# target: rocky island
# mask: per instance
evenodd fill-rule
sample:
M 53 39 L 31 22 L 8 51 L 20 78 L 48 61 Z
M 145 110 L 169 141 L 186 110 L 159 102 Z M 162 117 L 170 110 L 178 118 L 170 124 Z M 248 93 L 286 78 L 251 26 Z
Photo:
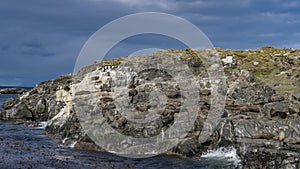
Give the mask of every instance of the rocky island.
M 27 88 L 12 88 L 8 87 L 10 88 L 0 88 L 0 94 L 22 94 L 30 90 Z
M 121 133 L 137 137 L 149 137 L 157 135 L 174 124 L 174 118 L 178 117 L 181 105 L 181 94 L 173 79 L 168 73 L 151 69 L 145 70 L 141 73 L 131 72 L 130 65 L 122 64 L 120 67 L 120 62 L 134 60 L 137 65 L 142 64 L 145 59 L 151 57 L 163 57 L 170 54 L 180 56 L 181 60 L 186 63 L 199 83 L 200 109 L 194 125 L 191 130 L 179 144 L 167 152 L 197 159 L 204 152 L 221 147 L 235 147 L 242 161 L 243 168 L 300 168 L 300 51 L 291 49 L 278 49 L 271 47 L 265 47 L 256 50 L 232 50 L 216 49 L 214 55 L 221 58 L 226 78 L 227 90 L 226 104 L 220 122 L 208 140 L 200 144 L 198 139 L 211 107 L 212 88 L 203 61 L 195 54 L 204 51 L 187 50 L 171 50 L 161 51 L 148 56 L 138 57 L 129 57 L 100 61 L 83 68 L 75 75 L 66 75 L 41 83 L 31 90 L 15 98 L 7 100 L 3 105 L 3 110 L 0 115 L 2 120 L 30 120 L 34 123 L 47 122 L 46 131 L 49 136 L 60 140 L 65 144 L 75 144 L 75 148 L 97 151 L 104 151 L 101 147 L 97 146 L 82 127 L 79 120 L 76 108 L 91 106 L 83 103 L 89 98 L 95 99 L 91 102 L 97 104 L 96 109 L 91 107 L 92 113 L 97 113 L 104 117 L 110 126 Z M 116 91 L 124 91 L 122 87 L 112 88 L 113 77 L 126 68 L 126 78 L 119 82 L 130 81 L 126 89 L 130 91 L 124 96 L 117 96 L 131 98 L 122 100 L 135 108 L 136 114 L 132 114 L 133 119 L 147 118 L 147 113 L 151 108 L 148 98 L 154 86 L 164 91 L 167 104 L 164 109 L 157 112 L 160 116 L 154 121 L 137 129 L 132 127 L 133 123 L 126 118 L 118 111 L 114 101 Z

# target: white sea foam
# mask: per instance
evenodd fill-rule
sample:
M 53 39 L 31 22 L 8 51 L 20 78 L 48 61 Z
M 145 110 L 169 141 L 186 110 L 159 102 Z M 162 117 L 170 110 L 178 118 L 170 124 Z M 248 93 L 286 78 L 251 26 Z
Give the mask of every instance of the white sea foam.
M 237 150 L 233 147 L 221 147 L 216 150 L 211 150 L 207 152 L 202 154 L 201 158 L 211 158 L 225 160 L 232 162 L 236 167 L 240 166 L 241 162 L 241 160 L 237 153 Z
M 74 148 L 77 143 L 77 141 L 71 141 L 73 140 L 67 141 L 70 139 L 67 137 L 62 140 L 62 145 L 61 146 L 65 147 Z
M 74 148 L 77 143 L 77 141 L 73 141 L 69 146 L 68 144 L 68 147 L 73 148 Z
M 63 139 L 62 142 L 64 145 L 65 143 L 65 142 L 69 139 L 67 137 Z
M 48 123 L 49 122 L 40 122 L 37 127 L 37 128 L 41 129 L 45 129 L 47 127 Z

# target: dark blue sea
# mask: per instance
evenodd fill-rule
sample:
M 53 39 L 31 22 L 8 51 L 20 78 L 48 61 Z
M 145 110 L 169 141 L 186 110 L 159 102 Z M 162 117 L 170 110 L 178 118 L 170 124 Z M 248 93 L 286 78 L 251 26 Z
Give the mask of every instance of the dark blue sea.
M 239 168 L 239 158 L 236 153 L 236 150 L 232 148 L 221 148 L 217 150 L 203 154 L 202 157 L 195 159 L 190 159 L 174 156 L 161 155 L 154 157 L 142 159 L 132 159 L 118 156 L 113 154 L 107 153 L 75 150 L 69 147 L 64 146 L 58 141 L 45 136 L 44 129 L 28 127 L 21 123 L 0 121 L 0 169 L 29 168 L 35 168 L 40 169 L 47 168 L 54 169 L 59 168 L 68 169 L 66 168 L 75 169 L 79 168 L 86 169 L 93 168 L 106 169 L 125 169 L 129 168 L 134 169 L 182 169 L 197 168 L 202 169 Z M 15 95 L 0 95 L 0 106 L 7 99 L 11 97 L 15 97 Z

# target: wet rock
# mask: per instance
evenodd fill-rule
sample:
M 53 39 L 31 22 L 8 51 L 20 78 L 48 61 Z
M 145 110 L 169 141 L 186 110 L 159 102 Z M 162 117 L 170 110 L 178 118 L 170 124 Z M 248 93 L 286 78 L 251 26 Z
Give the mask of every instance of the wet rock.
M 176 153 L 183 154 L 186 156 L 190 157 L 195 156 L 200 149 L 200 146 L 198 142 L 198 138 L 197 137 L 193 137 L 191 138 L 185 139 L 177 146 L 172 151 Z
M 81 142 L 77 142 L 74 148 L 77 149 L 83 150 L 96 151 L 100 151 L 104 152 L 106 150 L 104 150 L 98 146 L 93 142 L 87 142 L 79 141 Z

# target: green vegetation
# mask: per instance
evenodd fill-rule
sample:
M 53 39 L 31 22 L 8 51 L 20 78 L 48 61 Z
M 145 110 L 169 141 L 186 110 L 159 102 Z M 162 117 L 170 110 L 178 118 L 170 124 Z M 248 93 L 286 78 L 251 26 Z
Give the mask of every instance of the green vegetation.
M 159 51 L 154 54 L 162 54 L 166 53 L 179 55 L 182 60 L 187 62 L 192 69 L 193 73 L 197 76 L 203 73 L 203 69 L 198 68 L 203 64 L 203 59 L 205 59 L 206 67 L 208 66 L 207 62 L 207 58 L 211 52 L 219 52 L 221 59 L 231 56 L 236 60 L 236 66 L 231 68 L 240 70 L 244 70 L 253 71 L 257 80 L 273 88 L 278 92 L 282 94 L 294 93 L 295 92 L 300 92 L 300 50 L 284 49 L 280 49 L 266 46 L 256 50 L 228 50 L 217 48 L 214 50 L 194 50 L 190 49 L 178 50 L 172 49 Z M 118 66 L 124 58 L 119 58 L 102 61 L 105 65 Z M 133 57 L 138 57 L 136 56 L 130 56 Z
M 121 64 L 121 62 L 125 59 L 123 58 L 113 58 L 115 59 L 103 60 L 102 62 L 103 66 L 115 66 L 116 67 Z
M 286 94 L 300 91 L 299 81 L 300 79 L 296 77 L 300 71 L 300 61 L 298 57 L 300 56 L 300 50 L 283 49 L 279 49 L 271 47 L 263 47 L 257 50 L 243 50 L 245 51 L 237 50 L 228 50 L 216 49 L 220 52 L 223 53 L 223 57 L 230 56 L 228 55 L 235 56 L 239 59 L 238 60 L 237 69 L 243 70 L 241 69 L 252 71 L 254 72 L 257 79 L 261 82 L 266 84 L 275 89 L 278 93 Z M 255 65 L 254 62 L 258 62 L 258 65 Z

